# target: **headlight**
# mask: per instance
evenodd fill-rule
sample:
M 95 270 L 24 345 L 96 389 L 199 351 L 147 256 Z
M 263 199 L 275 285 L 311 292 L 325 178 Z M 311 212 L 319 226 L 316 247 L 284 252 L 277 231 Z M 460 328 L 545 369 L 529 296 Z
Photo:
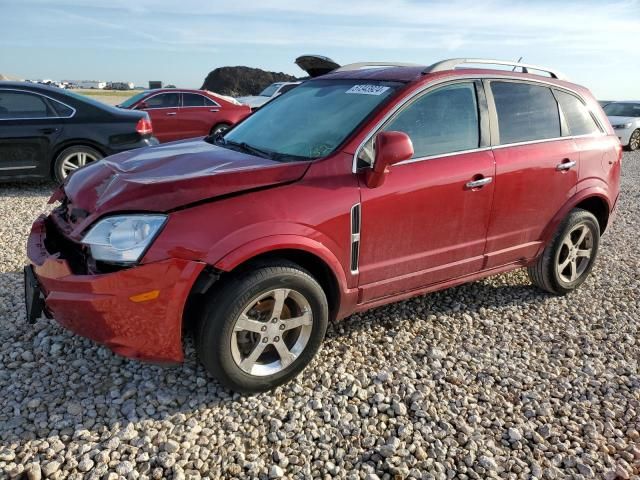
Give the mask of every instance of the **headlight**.
M 629 122 L 629 123 L 613 125 L 613 128 L 616 129 L 626 129 L 631 128 L 632 124 L 632 122 Z
M 81 242 L 89 247 L 93 258 L 101 261 L 123 263 L 132 263 L 138 261 L 165 223 L 168 216 L 156 214 L 138 214 L 134 215 L 122 215 L 103 218 L 92 227 Z

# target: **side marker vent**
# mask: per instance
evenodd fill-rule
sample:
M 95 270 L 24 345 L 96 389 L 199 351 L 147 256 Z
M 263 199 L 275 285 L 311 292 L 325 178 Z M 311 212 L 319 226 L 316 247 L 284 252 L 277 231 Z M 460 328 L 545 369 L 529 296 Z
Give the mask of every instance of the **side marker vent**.
M 351 210 L 351 258 L 350 267 L 352 273 L 358 273 L 360 242 L 361 214 L 361 203 L 356 203 Z

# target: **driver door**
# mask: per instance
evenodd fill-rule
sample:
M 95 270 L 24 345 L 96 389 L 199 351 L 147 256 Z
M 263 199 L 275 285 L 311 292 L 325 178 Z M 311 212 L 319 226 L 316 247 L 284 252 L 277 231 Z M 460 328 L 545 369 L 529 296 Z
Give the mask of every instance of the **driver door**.
M 180 93 L 176 92 L 170 92 L 166 93 L 161 93 L 147 98 L 144 102 L 145 105 L 144 110 L 149 114 L 153 127 L 154 136 L 156 136 L 161 143 L 172 141 L 184 138 L 183 130 L 179 116 L 180 106 Z
M 478 106 L 485 103 L 482 84 L 471 81 L 451 84 L 431 90 L 412 101 L 395 115 L 382 129 L 388 131 L 402 131 L 408 134 L 414 146 L 414 158 L 391 167 L 383 185 L 372 189 L 362 186 L 359 279 L 363 303 L 413 290 L 479 271 L 483 268 L 485 245 L 493 198 L 495 169 L 494 157 L 488 143 L 486 111 Z

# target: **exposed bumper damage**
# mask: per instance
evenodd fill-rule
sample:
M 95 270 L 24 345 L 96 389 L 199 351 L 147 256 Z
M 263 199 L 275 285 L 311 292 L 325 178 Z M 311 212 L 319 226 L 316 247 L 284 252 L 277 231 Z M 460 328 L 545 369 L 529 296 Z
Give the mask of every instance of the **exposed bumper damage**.
M 56 319 L 61 325 L 78 334 L 105 345 L 116 353 L 131 358 L 162 363 L 182 362 L 183 358 L 182 339 L 182 319 L 184 307 L 192 286 L 205 265 L 199 262 L 179 259 L 170 259 L 103 274 L 78 274 L 72 267 L 65 251 L 50 251 L 52 245 L 47 240 L 48 231 L 55 228 L 51 222 L 47 222 L 45 216 L 40 216 L 33 225 L 28 241 L 28 256 L 33 266 L 33 270 L 45 300 L 45 311 Z

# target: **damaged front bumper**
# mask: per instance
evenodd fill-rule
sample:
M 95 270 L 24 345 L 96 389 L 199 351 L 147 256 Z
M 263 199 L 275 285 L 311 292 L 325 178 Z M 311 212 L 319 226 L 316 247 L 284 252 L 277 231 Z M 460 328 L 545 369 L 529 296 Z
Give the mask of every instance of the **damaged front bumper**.
M 25 272 L 25 294 L 27 302 L 31 298 L 31 312 L 27 311 L 33 317 L 40 307 L 64 327 L 80 335 L 105 345 L 117 354 L 132 358 L 161 363 L 175 363 L 183 361 L 182 336 L 182 324 L 184 308 L 192 286 L 206 264 L 199 262 L 180 259 L 169 259 L 102 274 L 81 274 L 74 272 L 64 252 L 47 250 L 47 229 L 54 228 L 44 215 L 34 222 L 28 241 L 27 250 L 34 278 L 27 280 L 29 266 Z M 43 305 L 32 299 L 41 294 Z

